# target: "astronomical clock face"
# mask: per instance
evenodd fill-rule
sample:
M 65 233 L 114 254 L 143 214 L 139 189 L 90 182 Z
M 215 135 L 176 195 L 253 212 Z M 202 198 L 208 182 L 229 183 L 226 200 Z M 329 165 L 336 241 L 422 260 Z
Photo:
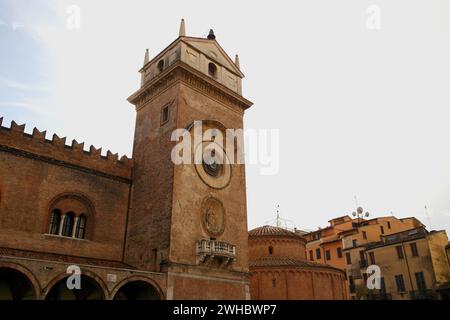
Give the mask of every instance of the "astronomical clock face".
M 216 237 L 221 235 L 224 231 L 225 227 L 225 211 L 223 205 L 221 201 L 213 197 L 207 197 L 203 200 L 202 207 L 202 223 L 204 228 L 210 236 Z
M 208 142 L 205 141 L 198 145 L 195 152 L 203 155 L 201 163 L 194 164 L 198 174 L 203 182 L 210 187 L 216 189 L 223 189 L 229 184 L 231 177 L 231 167 L 230 162 L 225 152 L 221 146 L 216 143 L 208 141 Z

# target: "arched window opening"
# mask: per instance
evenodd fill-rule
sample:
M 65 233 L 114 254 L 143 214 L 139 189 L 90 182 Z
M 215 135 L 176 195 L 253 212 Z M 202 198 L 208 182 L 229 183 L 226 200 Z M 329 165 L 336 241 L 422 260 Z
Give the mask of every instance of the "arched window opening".
M 64 217 L 63 223 L 62 234 L 60 235 L 70 237 L 72 236 L 73 227 L 74 223 L 74 217 L 73 213 L 67 213 Z
M 77 223 L 76 234 L 76 238 L 83 239 L 84 239 L 85 235 L 86 221 L 86 216 L 83 214 L 79 216 Z
M 58 209 L 54 209 L 51 214 L 50 221 L 50 223 L 48 233 L 56 235 L 59 234 L 60 225 L 61 221 L 61 211 Z
M 160 60 L 158 63 L 157 67 L 159 72 L 162 72 L 164 68 L 164 60 Z
M 273 250 L 274 250 L 272 246 L 269 246 L 269 255 L 272 255 L 273 254 Z
M 74 239 L 85 239 L 91 236 L 93 232 L 92 222 L 94 222 L 95 210 L 89 199 L 77 194 L 63 194 L 53 200 L 50 206 L 47 229 L 44 231 L 48 234 L 67 237 Z
M 211 77 L 216 78 L 217 76 L 217 66 L 213 63 L 209 63 L 208 66 L 208 72 Z

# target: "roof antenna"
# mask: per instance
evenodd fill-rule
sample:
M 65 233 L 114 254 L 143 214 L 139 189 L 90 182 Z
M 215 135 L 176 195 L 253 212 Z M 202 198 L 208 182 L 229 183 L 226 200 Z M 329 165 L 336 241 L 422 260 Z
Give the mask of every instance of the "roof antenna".
M 354 195 L 355 208 L 358 208 L 358 200 L 356 195 Z
M 431 221 L 431 217 L 429 213 L 429 209 L 430 209 L 426 204 L 424 207 L 426 216 L 428 221 L 429 227 L 429 231 L 433 230 L 432 229 Z

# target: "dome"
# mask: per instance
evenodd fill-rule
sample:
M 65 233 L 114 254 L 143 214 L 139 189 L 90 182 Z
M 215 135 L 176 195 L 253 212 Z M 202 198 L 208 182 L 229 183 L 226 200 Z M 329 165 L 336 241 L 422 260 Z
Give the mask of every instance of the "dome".
M 261 300 L 300 300 L 304 299 L 313 300 L 318 299 L 333 300 L 346 299 L 345 271 L 328 265 L 307 260 L 306 253 L 306 239 L 299 233 L 275 226 L 265 225 L 249 231 L 249 270 L 251 274 L 250 285 L 252 299 Z
M 296 233 L 280 227 L 270 226 L 271 225 L 266 225 L 261 227 L 260 227 L 250 230 L 248 234 L 250 238 L 255 237 L 269 236 L 280 237 L 291 237 L 303 239 L 300 235 Z

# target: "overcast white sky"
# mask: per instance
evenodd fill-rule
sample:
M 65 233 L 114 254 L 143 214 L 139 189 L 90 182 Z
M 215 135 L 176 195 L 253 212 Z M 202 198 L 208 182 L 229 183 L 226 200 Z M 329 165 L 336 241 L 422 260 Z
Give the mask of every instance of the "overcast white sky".
M 275 218 L 275 205 L 279 203 L 281 215 L 300 228 L 313 229 L 326 226 L 328 219 L 353 212 L 355 206 L 353 197 L 357 195 L 359 203 L 375 217 L 393 213 L 397 217 L 416 216 L 429 226 L 423 206 L 429 205 L 432 229 L 450 229 L 450 0 L 388 0 L 212 1 L 51 1 L 0 0 L 0 116 L 26 124 L 29 132 L 33 126 L 47 130 L 49 139 L 53 133 L 90 144 L 131 156 L 135 112 L 125 99 L 139 87 L 140 78 L 137 72 L 142 64 L 145 47 L 154 56 L 177 37 L 180 19 L 185 17 L 187 34 L 193 36 L 206 36 L 209 28 L 213 28 L 219 42 L 232 57 L 238 52 L 244 75 L 243 94 L 256 104 L 244 115 L 247 129 L 280 129 L 280 172 L 272 176 L 262 176 L 257 165 L 247 166 L 247 188 L 249 227 L 255 227 Z M 73 3 L 81 8 L 81 30 L 66 29 L 67 7 Z M 368 30 L 366 8 L 376 4 L 381 10 L 381 30 Z

